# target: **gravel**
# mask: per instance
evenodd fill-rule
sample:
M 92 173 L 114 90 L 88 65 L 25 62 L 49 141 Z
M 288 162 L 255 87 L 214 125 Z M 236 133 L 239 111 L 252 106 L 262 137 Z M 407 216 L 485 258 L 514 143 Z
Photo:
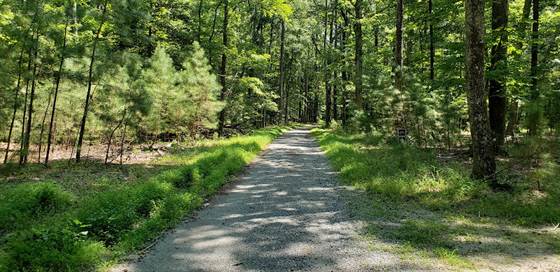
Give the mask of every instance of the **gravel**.
M 195 218 L 183 223 L 167 234 L 142 258 L 114 267 L 111 271 L 145 272 L 160 271 L 370 271 L 412 269 L 402 265 L 398 257 L 375 249 L 375 245 L 369 244 L 359 237 L 360 222 L 354 222 L 345 206 L 345 188 L 336 184 L 336 174 L 330 167 L 327 159 L 307 129 L 297 129 L 289 132 L 274 142 L 224 193 L 214 198 Z

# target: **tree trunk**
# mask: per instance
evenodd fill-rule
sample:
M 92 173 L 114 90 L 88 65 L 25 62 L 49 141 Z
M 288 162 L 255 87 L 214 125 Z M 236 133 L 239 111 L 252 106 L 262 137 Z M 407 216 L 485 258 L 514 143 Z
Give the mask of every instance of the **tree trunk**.
M 41 158 L 42 146 L 43 148 L 42 143 L 44 132 L 45 124 L 50 106 L 51 101 L 54 91 L 55 90 L 51 90 L 51 92 L 49 93 L 47 105 L 44 112 L 41 124 L 41 127 L 39 137 L 38 154 L 37 159 L 37 163 L 41 163 Z
M 487 96 L 485 91 L 484 58 L 485 51 L 484 40 L 485 29 L 484 18 L 484 0 L 465 0 L 465 7 L 466 31 L 466 87 L 468 94 L 468 100 L 473 158 L 472 174 L 473 178 L 478 179 L 489 180 L 492 185 L 496 186 L 496 166 L 494 148 L 488 118 L 488 112 L 486 102 Z
M 496 151 L 500 152 L 503 147 L 505 139 L 506 117 L 506 106 L 507 102 L 506 93 L 506 85 L 507 77 L 505 76 L 507 67 L 507 54 L 508 32 L 507 28 L 508 22 L 508 0 L 492 0 L 492 30 L 494 35 L 498 40 L 491 50 L 491 61 L 490 70 L 493 75 L 489 82 L 489 110 L 490 124 L 495 142 Z
M 403 8 L 404 10 L 403 4 L 403 0 L 397 0 L 396 29 L 395 52 L 395 86 L 399 92 L 402 92 L 403 82 Z
M 8 162 L 10 147 L 12 134 L 17 113 L 18 105 L 18 101 L 21 83 L 22 71 L 22 65 L 23 59 L 24 47 L 22 46 L 18 63 L 18 79 L 15 91 L 13 109 L 12 117 L 10 125 L 9 130 L 7 141 L 7 145 L 4 160 L 4 165 Z
M 432 92 L 434 88 L 435 74 L 435 53 L 434 34 L 433 21 L 434 23 L 433 12 L 433 4 L 432 0 L 428 0 L 429 12 L 429 48 L 430 54 L 429 58 L 430 64 L 430 89 Z
M 355 7 L 355 20 L 354 24 L 355 40 L 355 74 L 354 78 L 355 88 L 355 100 L 358 110 L 362 108 L 363 101 L 362 97 L 363 85 L 363 41 L 362 24 L 361 20 L 363 19 L 362 10 L 362 0 L 356 0 Z
M 229 0 L 224 0 L 224 12 L 222 33 L 223 37 L 223 49 L 220 70 L 220 82 L 222 86 L 220 97 L 220 101 L 225 102 L 227 93 L 228 92 L 227 85 L 227 77 L 226 79 L 227 71 L 227 52 L 229 45 L 228 34 L 229 12 Z M 224 107 L 219 114 L 218 133 L 220 136 L 224 136 L 225 116 L 226 110 Z
M 124 146 L 125 141 L 126 137 L 127 123 L 125 120 L 123 131 L 121 136 L 120 151 L 120 165 L 123 165 L 123 162 Z M 126 110 L 125 113 L 126 115 Z
M 323 58 L 325 89 L 325 123 L 326 127 L 330 127 L 332 119 L 332 98 L 330 77 L 329 66 L 329 49 L 328 45 L 329 41 L 329 0 L 325 0 L 324 36 L 323 53 Z M 330 34 L 332 40 L 332 25 L 331 23 Z
M 93 69 L 95 61 L 96 56 L 96 52 L 102 29 L 106 19 L 108 1 L 105 1 L 102 9 L 102 18 L 99 27 L 96 32 L 90 61 L 88 79 L 88 86 L 85 103 L 84 110 L 81 122 L 80 127 L 76 149 L 76 162 L 80 162 L 81 156 L 81 152 L 86 125 L 87 120 L 87 116 L 89 111 L 90 98 L 92 89 L 93 77 Z
M 104 163 L 108 165 L 108 161 L 113 138 L 115 133 L 122 125 L 125 119 L 127 110 L 126 112 L 126 109 L 123 114 L 123 116 L 118 124 L 111 132 L 109 137 L 107 146 L 106 151 L 105 159 Z
M 280 75 L 279 79 L 280 99 L 280 118 L 285 125 L 287 122 L 287 114 L 286 110 L 287 104 L 286 94 L 285 77 L 285 23 L 282 18 L 281 25 L 281 32 L 280 63 Z
M 509 111 L 508 123 L 507 127 L 506 134 L 512 137 L 512 141 L 516 140 L 515 139 L 515 134 L 517 130 L 517 127 L 519 119 L 519 103 L 517 100 L 513 100 L 510 104 Z
M 20 148 L 21 151 L 19 164 L 22 165 L 26 164 L 28 160 L 29 149 L 30 143 L 30 139 L 32 127 L 33 107 L 35 95 L 36 85 L 37 63 L 38 53 L 40 45 L 39 36 L 40 36 L 37 29 L 34 47 L 35 47 L 33 57 L 33 67 L 31 83 L 31 90 L 29 96 L 29 103 L 27 111 L 27 123 L 24 135 L 22 142 L 22 148 Z
M 533 136 L 537 136 L 539 132 L 541 108 L 538 104 L 539 102 L 540 94 L 538 84 L 538 57 L 539 47 L 538 43 L 539 37 L 539 24 L 540 0 L 532 0 L 533 18 L 532 30 L 531 45 L 531 68 L 530 72 L 531 82 L 530 84 L 531 88 L 530 97 L 530 101 L 534 104 L 529 114 L 531 115 L 529 125 L 529 134 Z
M 60 84 L 61 79 L 63 71 L 63 67 L 65 59 L 65 53 L 67 44 L 67 40 L 68 20 L 66 22 L 64 33 L 62 50 L 61 51 L 59 67 L 58 72 L 56 76 L 55 90 L 54 94 L 53 103 L 50 119 L 47 143 L 47 147 L 45 161 L 45 165 L 47 165 L 49 161 L 50 152 L 53 138 L 54 136 L 54 123 L 56 114 L 56 110 L 58 95 Z

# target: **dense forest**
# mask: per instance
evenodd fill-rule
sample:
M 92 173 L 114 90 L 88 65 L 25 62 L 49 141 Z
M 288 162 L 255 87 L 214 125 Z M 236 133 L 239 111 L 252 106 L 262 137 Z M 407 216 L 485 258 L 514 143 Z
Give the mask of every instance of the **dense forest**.
M 513 139 L 518 132 L 536 135 L 557 127 L 560 114 L 558 46 L 559 16 L 555 1 L 495 1 L 488 3 L 474 1 L 470 4 L 425 1 L 408 3 L 348 1 L 296 1 L 289 3 L 279 0 L 242 2 L 216 1 L 85 1 L 3 1 L 2 6 L 2 106 L 2 139 L 19 150 L 5 153 L 5 161 L 18 158 L 21 165 L 31 160 L 47 162 L 52 145 L 65 144 L 75 146 L 75 159 L 80 160 L 84 140 L 111 143 L 118 134 L 132 142 L 143 142 L 163 137 L 174 138 L 196 137 L 205 132 L 215 131 L 221 135 L 250 128 L 291 121 L 315 122 L 321 119 L 328 126 L 335 122 L 348 129 L 392 134 L 396 128 L 404 128 L 417 145 L 444 145 L 450 148 L 463 140 L 462 132 L 472 130 L 474 149 L 487 168 L 492 168 L 490 144 L 500 150 L 507 137 Z M 481 178 L 494 170 L 489 169 L 475 174 Z M 466 22 L 456 16 L 465 12 Z
M 4 161 L 48 163 L 50 151 L 57 145 L 73 146 L 72 156 L 79 162 L 86 142 L 120 145 L 121 154 L 124 145 L 160 140 L 180 140 L 231 134 L 270 124 L 323 121 L 326 126 L 340 126 L 351 131 L 375 132 L 390 136 L 401 130 L 418 146 L 456 147 L 470 140 L 464 134 L 471 131 L 475 156 L 475 177 L 492 177 L 494 154 L 502 152 L 504 143 L 525 135 L 538 136 L 558 128 L 560 116 L 559 46 L 560 16 L 557 2 L 548 0 L 482 1 L 374 1 L 355 0 L 295 1 L 272 0 L 260 1 L 108 1 L 3 1 L 1 5 L 1 137 L 6 144 Z M 465 21 L 458 14 L 466 14 Z

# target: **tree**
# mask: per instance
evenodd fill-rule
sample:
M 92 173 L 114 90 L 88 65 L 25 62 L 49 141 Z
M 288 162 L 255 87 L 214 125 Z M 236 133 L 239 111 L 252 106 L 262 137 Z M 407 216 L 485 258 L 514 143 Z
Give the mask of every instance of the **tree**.
M 496 151 L 502 150 L 505 140 L 506 118 L 506 109 L 507 101 L 506 94 L 507 66 L 508 22 L 508 0 L 492 0 L 492 29 L 494 40 L 491 52 L 491 56 L 490 73 L 491 77 L 489 81 L 489 110 L 490 124 L 495 141 Z
M 354 5 L 355 11 L 354 33 L 355 35 L 355 72 L 354 76 L 355 94 L 355 101 L 358 108 L 362 107 L 363 78 L 363 41 L 362 22 L 363 16 L 362 12 L 362 7 L 363 3 L 362 0 L 356 0 Z
M 540 11 L 540 0 L 532 0 L 532 10 L 533 14 L 531 42 L 531 49 L 530 86 L 531 88 L 529 97 L 531 103 L 529 111 L 528 123 L 529 135 L 536 136 L 539 132 L 539 128 L 541 121 L 541 114 L 542 116 L 541 108 L 539 104 L 540 97 L 539 86 L 539 33 Z
M 222 38 L 223 49 L 221 61 L 220 72 L 220 81 L 222 88 L 220 95 L 220 101 L 225 101 L 227 96 L 228 91 L 227 80 L 227 67 L 228 59 L 227 52 L 229 44 L 228 26 L 229 22 L 229 0 L 223 0 L 224 9 L 223 10 L 224 15 L 223 15 Z M 226 110 L 225 108 L 221 110 L 219 116 L 218 133 L 220 136 L 224 136 L 224 130 L 226 115 Z
M 487 97 L 485 90 L 484 71 L 484 57 L 485 53 L 484 38 L 485 27 L 484 12 L 484 0 L 465 0 L 465 7 L 466 39 L 465 41 L 466 53 L 466 89 L 468 96 L 469 115 L 472 145 L 473 159 L 472 174 L 473 178 L 478 179 L 489 180 L 492 185 L 496 185 L 496 165 L 494 149 L 488 117 L 488 113 L 486 101 Z
M 88 76 L 87 86 L 87 91 L 84 108 L 83 114 L 82 116 L 76 149 L 76 162 L 80 162 L 82 145 L 85 132 L 87 119 L 89 111 L 93 81 L 94 66 L 96 58 L 97 49 L 101 34 L 104 25 L 106 20 L 108 4 L 108 0 L 105 0 L 102 5 L 101 10 L 101 17 L 98 28 L 94 35 L 95 35 L 93 42 L 92 50 L 90 60 Z
M 183 70 L 179 72 L 178 78 L 179 82 L 179 86 L 186 94 L 185 100 L 181 104 L 185 107 L 190 109 L 186 119 L 187 127 L 191 135 L 194 136 L 199 133 L 202 129 L 212 128 L 216 127 L 218 113 L 222 110 L 224 103 L 218 100 L 219 92 L 221 88 L 215 75 L 211 73 L 211 67 L 208 63 L 203 50 L 196 41 L 193 45 L 192 53 L 190 57 L 186 59 L 182 65 Z
M 49 159 L 52 142 L 54 135 L 54 124 L 55 120 L 59 89 L 60 89 L 60 84 L 62 76 L 64 63 L 66 55 L 67 39 L 68 30 L 69 22 L 70 18 L 67 18 L 65 23 L 63 39 L 62 45 L 60 53 L 60 63 L 58 68 L 58 72 L 56 75 L 55 87 L 51 115 L 49 125 L 47 143 L 47 147 L 45 161 L 45 165 L 48 165 Z
M 280 118 L 282 123 L 287 124 L 288 120 L 288 111 L 287 109 L 288 105 L 286 89 L 285 68 L 285 57 L 286 53 L 285 51 L 286 35 L 286 31 L 285 22 L 282 18 L 280 23 L 281 27 L 280 44 L 281 42 L 280 49 L 280 69 L 279 74 L 280 74 L 279 78 L 280 100 L 281 101 L 280 106 Z

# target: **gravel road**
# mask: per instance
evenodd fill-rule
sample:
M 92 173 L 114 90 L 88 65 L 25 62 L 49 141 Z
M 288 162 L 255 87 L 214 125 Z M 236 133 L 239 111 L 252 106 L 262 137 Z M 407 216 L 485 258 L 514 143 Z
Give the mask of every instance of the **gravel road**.
M 188 220 L 166 235 L 141 259 L 114 267 L 112 271 L 144 272 L 187 271 L 371 271 L 408 269 L 402 267 L 398 257 L 379 251 L 359 238 L 360 223 L 353 221 L 345 208 L 345 188 L 337 185 L 335 172 L 331 169 L 325 156 L 307 129 L 297 129 L 289 132 L 275 141 L 224 193 L 216 197 L 193 219 Z

